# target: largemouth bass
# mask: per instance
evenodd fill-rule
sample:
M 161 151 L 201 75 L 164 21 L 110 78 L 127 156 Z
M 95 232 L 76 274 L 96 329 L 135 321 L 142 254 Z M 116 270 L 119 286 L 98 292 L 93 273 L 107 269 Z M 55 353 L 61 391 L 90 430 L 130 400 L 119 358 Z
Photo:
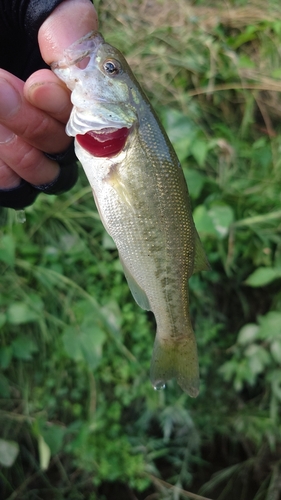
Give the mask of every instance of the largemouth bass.
M 53 71 L 71 89 L 73 108 L 66 130 L 67 134 L 75 137 L 76 154 L 82 165 L 89 180 L 100 216 L 105 228 L 116 244 L 125 275 L 132 293 L 139 306 L 154 313 L 157 325 L 150 375 L 154 388 L 160 388 L 174 376 L 183 390 L 193 397 L 197 396 L 199 389 L 199 372 L 196 342 L 190 319 L 189 307 L 188 280 L 194 272 L 208 269 L 208 263 L 193 221 L 188 190 L 179 161 L 171 144 L 151 105 L 122 55 L 118 50 L 105 42 L 101 34 L 93 31 L 66 49 L 62 60 L 52 64 Z

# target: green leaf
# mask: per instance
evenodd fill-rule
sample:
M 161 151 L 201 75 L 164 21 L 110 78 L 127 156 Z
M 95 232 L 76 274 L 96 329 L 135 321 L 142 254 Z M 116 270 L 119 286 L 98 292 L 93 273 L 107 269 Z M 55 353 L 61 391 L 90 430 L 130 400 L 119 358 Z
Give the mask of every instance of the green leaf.
M 93 325 L 93 305 L 87 300 L 81 300 L 74 304 L 73 310 L 76 320 L 77 324 L 80 325 L 84 324 L 88 322 Z
M 190 169 L 184 169 L 184 173 L 187 183 L 190 195 L 192 198 L 196 199 L 199 197 L 203 187 L 206 181 L 206 178 L 199 172 L 193 169 L 189 168 Z
M 78 234 L 63 234 L 60 239 L 60 246 L 62 250 L 66 253 L 75 253 L 85 249 L 84 245 L 85 245 L 83 241 L 81 241 Z
M 259 326 L 256 324 L 248 324 L 241 328 L 241 329 L 238 335 L 237 342 L 238 344 L 243 345 L 251 344 L 252 343 L 257 339 L 259 330 Z
M 196 227 L 199 234 L 203 236 L 205 235 L 216 236 L 217 234 L 213 222 L 204 205 L 199 205 L 194 211 L 193 216 Z
M 14 238 L 10 235 L 5 235 L 1 238 L 0 245 L 0 261 L 1 261 L 11 266 L 14 266 L 15 260 L 15 243 Z
M 281 277 L 281 269 L 279 268 L 265 267 L 261 267 L 259 268 L 258 268 L 250 275 L 248 277 L 245 281 L 245 284 L 252 287 L 261 287 L 266 285 L 270 283 L 276 279 Z
M 115 332 L 116 335 L 120 334 L 120 328 L 122 321 L 122 315 L 118 304 L 115 300 L 111 300 L 111 301 L 101 308 L 101 310 L 104 315 L 107 319 L 107 323 L 112 327 Z
M 276 374 L 274 370 L 272 374 L 274 376 L 270 377 L 272 378 L 271 384 L 272 390 L 274 394 L 279 401 L 281 401 L 281 380 L 280 371 L 277 373 Z
M 212 221 L 216 231 L 219 237 L 222 238 L 226 237 L 229 231 L 229 227 L 232 223 L 234 219 L 234 214 L 233 209 L 229 206 L 225 204 L 219 204 L 211 207 L 208 213 Z
M 277 363 L 281 364 L 281 339 L 279 340 L 275 340 L 275 341 L 271 343 L 270 348 L 271 353 L 273 358 Z
M 205 162 L 208 150 L 208 144 L 206 140 L 204 139 L 196 138 L 192 144 L 190 150 L 195 159 L 201 168 L 202 167 L 203 167 Z
M 0 329 L 3 327 L 6 322 L 6 314 L 2 313 L 0 313 Z
M 52 457 L 53 456 L 58 453 L 61 449 L 63 444 L 63 440 L 66 432 L 66 429 L 60 426 L 56 425 L 52 425 L 48 427 L 41 430 L 42 434 L 42 435 L 46 444 L 47 444 L 51 452 Z
M 164 113 L 164 117 L 165 127 L 168 135 L 175 149 L 179 159 L 181 163 L 188 157 L 191 151 L 192 144 L 198 132 L 198 126 L 184 114 L 176 110 L 172 109 L 167 109 Z
M 0 366 L 3 370 L 7 369 L 10 365 L 10 364 L 12 357 L 13 351 L 11 346 L 3 346 L 0 350 Z
M 262 340 L 281 338 L 281 312 L 275 311 L 271 311 L 265 315 L 260 317 L 259 319 L 260 327 L 259 334 L 259 338 Z
M 104 332 L 100 329 L 96 327 L 89 327 L 83 331 L 81 338 L 81 351 L 83 355 L 85 360 L 90 368 L 93 370 L 99 365 L 102 355 L 102 347 L 105 341 L 106 337 Z
M 0 439 L 0 464 L 6 467 L 11 467 L 14 463 L 18 455 L 19 451 L 19 446 L 17 442 L 8 440 Z
M 253 370 L 250 365 L 251 361 L 252 360 L 245 360 L 245 359 L 241 361 L 243 362 L 237 363 L 237 369 L 234 380 L 234 387 L 236 391 L 241 391 L 243 388 L 245 382 L 251 385 L 254 385 L 256 378 L 256 374 L 257 376 L 255 366 Z M 259 364 L 259 369 L 260 367 L 260 362 Z
M 281 78 L 281 69 L 279 68 L 275 69 L 271 72 L 271 77 L 274 78 L 278 79 L 279 81 Z
M 262 346 L 256 344 L 252 344 L 245 350 L 245 354 L 249 359 L 249 366 L 252 373 L 256 375 L 263 372 L 265 367 L 271 362 L 269 352 L 262 347 Z
M 234 50 L 239 48 L 242 45 L 256 39 L 257 36 L 254 27 L 250 26 L 247 29 L 240 34 L 235 37 L 236 38 L 229 39 L 230 44 Z M 252 28 L 254 29 L 250 29 L 250 28 Z
M 80 361 L 84 358 L 83 357 L 80 346 L 80 342 L 79 333 L 72 327 L 70 326 L 65 328 L 62 338 L 64 348 L 66 352 L 70 359 L 72 359 L 75 361 Z
M 51 456 L 51 452 L 49 447 L 45 441 L 42 435 L 38 435 L 38 446 L 39 458 L 40 468 L 43 470 L 47 470 L 49 466 Z
M 0 373 L 0 397 L 3 398 L 9 398 L 10 396 L 10 388 L 9 383 L 7 379 L 4 375 Z
M 251 69 L 255 68 L 255 62 L 249 56 L 245 54 L 241 54 L 237 61 L 238 67 L 241 68 L 247 68 L 247 69 L 251 68 Z
M 38 349 L 34 341 L 30 338 L 24 335 L 21 335 L 14 340 L 11 345 L 13 350 L 13 355 L 18 359 L 25 360 L 23 361 L 28 361 L 32 359 L 34 353 L 38 351 Z
M 67 327 L 64 332 L 63 337 L 63 342 L 64 348 L 69 357 L 75 361 L 85 361 L 89 368 L 93 370 L 99 365 L 102 355 L 102 347 L 105 341 L 106 337 L 105 333 L 100 328 L 95 325 L 82 325 L 80 330 L 78 331 L 72 327 Z
M 38 315 L 35 311 L 31 309 L 27 303 L 23 302 L 15 302 L 10 305 L 7 311 L 7 319 L 8 323 L 16 325 L 23 324 L 34 321 L 38 320 Z
M 105 230 L 103 234 L 102 245 L 104 249 L 106 249 L 111 250 L 116 249 L 116 245 L 114 241 L 110 235 L 109 235 Z
M 35 293 L 30 293 L 28 297 L 28 306 L 30 303 L 30 311 L 32 312 L 41 314 L 44 308 L 44 304 L 41 298 Z
M 237 371 L 237 363 L 235 360 L 231 360 L 226 362 L 220 367 L 219 371 L 222 375 L 225 381 L 226 380 L 228 382 L 231 380 L 236 373 Z

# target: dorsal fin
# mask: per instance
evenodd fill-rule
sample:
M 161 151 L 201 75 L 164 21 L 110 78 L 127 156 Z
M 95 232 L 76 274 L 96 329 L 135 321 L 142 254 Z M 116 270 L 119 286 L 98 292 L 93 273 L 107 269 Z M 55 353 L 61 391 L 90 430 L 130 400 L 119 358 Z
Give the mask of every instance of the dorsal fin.
M 195 252 L 194 265 L 193 274 L 197 272 L 207 270 L 211 270 L 211 267 L 208 261 L 204 250 L 199 236 L 197 231 L 195 228 Z

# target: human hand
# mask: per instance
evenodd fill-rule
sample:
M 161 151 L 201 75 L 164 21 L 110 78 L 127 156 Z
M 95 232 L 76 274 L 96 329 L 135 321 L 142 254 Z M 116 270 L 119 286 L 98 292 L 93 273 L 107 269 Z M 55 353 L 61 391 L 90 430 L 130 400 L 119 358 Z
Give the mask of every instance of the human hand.
M 50 70 L 44 69 L 37 71 L 31 75 L 25 83 L 14 75 L 1 69 L 0 74 L 0 188 L 5 190 L 16 188 L 20 185 L 22 179 L 35 186 L 45 185 L 51 183 L 58 177 L 59 171 L 58 163 L 48 158 L 44 153 L 55 154 L 65 151 L 71 143 L 71 139 L 65 134 L 65 126 L 71 110 L 71 105 L 68 91 L 62 83 Z M 38 40 L 42 57 L 47 64 L 60 59 L 64 49 L 76 40 L 93 29 L 97 29 L 97 17 L 93 5 L 87 0 L 65 0 L 52 12 L 39 29 Z

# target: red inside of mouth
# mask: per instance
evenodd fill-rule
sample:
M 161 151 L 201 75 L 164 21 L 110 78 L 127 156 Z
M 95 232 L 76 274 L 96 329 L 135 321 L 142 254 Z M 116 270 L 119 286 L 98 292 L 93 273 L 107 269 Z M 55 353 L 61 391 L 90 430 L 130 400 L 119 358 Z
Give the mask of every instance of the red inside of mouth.
M 125 127 L 120 129 L 113 129 L 100 133 L 93 131 L 88 132 L 83 135 L 79 134 L 75 136 L 79 144 L 92 155 L 98 157 L 109 157 L 114 156 L 120 152 L 123 148 L 126 142 L 126 140 L 131 130 Z

